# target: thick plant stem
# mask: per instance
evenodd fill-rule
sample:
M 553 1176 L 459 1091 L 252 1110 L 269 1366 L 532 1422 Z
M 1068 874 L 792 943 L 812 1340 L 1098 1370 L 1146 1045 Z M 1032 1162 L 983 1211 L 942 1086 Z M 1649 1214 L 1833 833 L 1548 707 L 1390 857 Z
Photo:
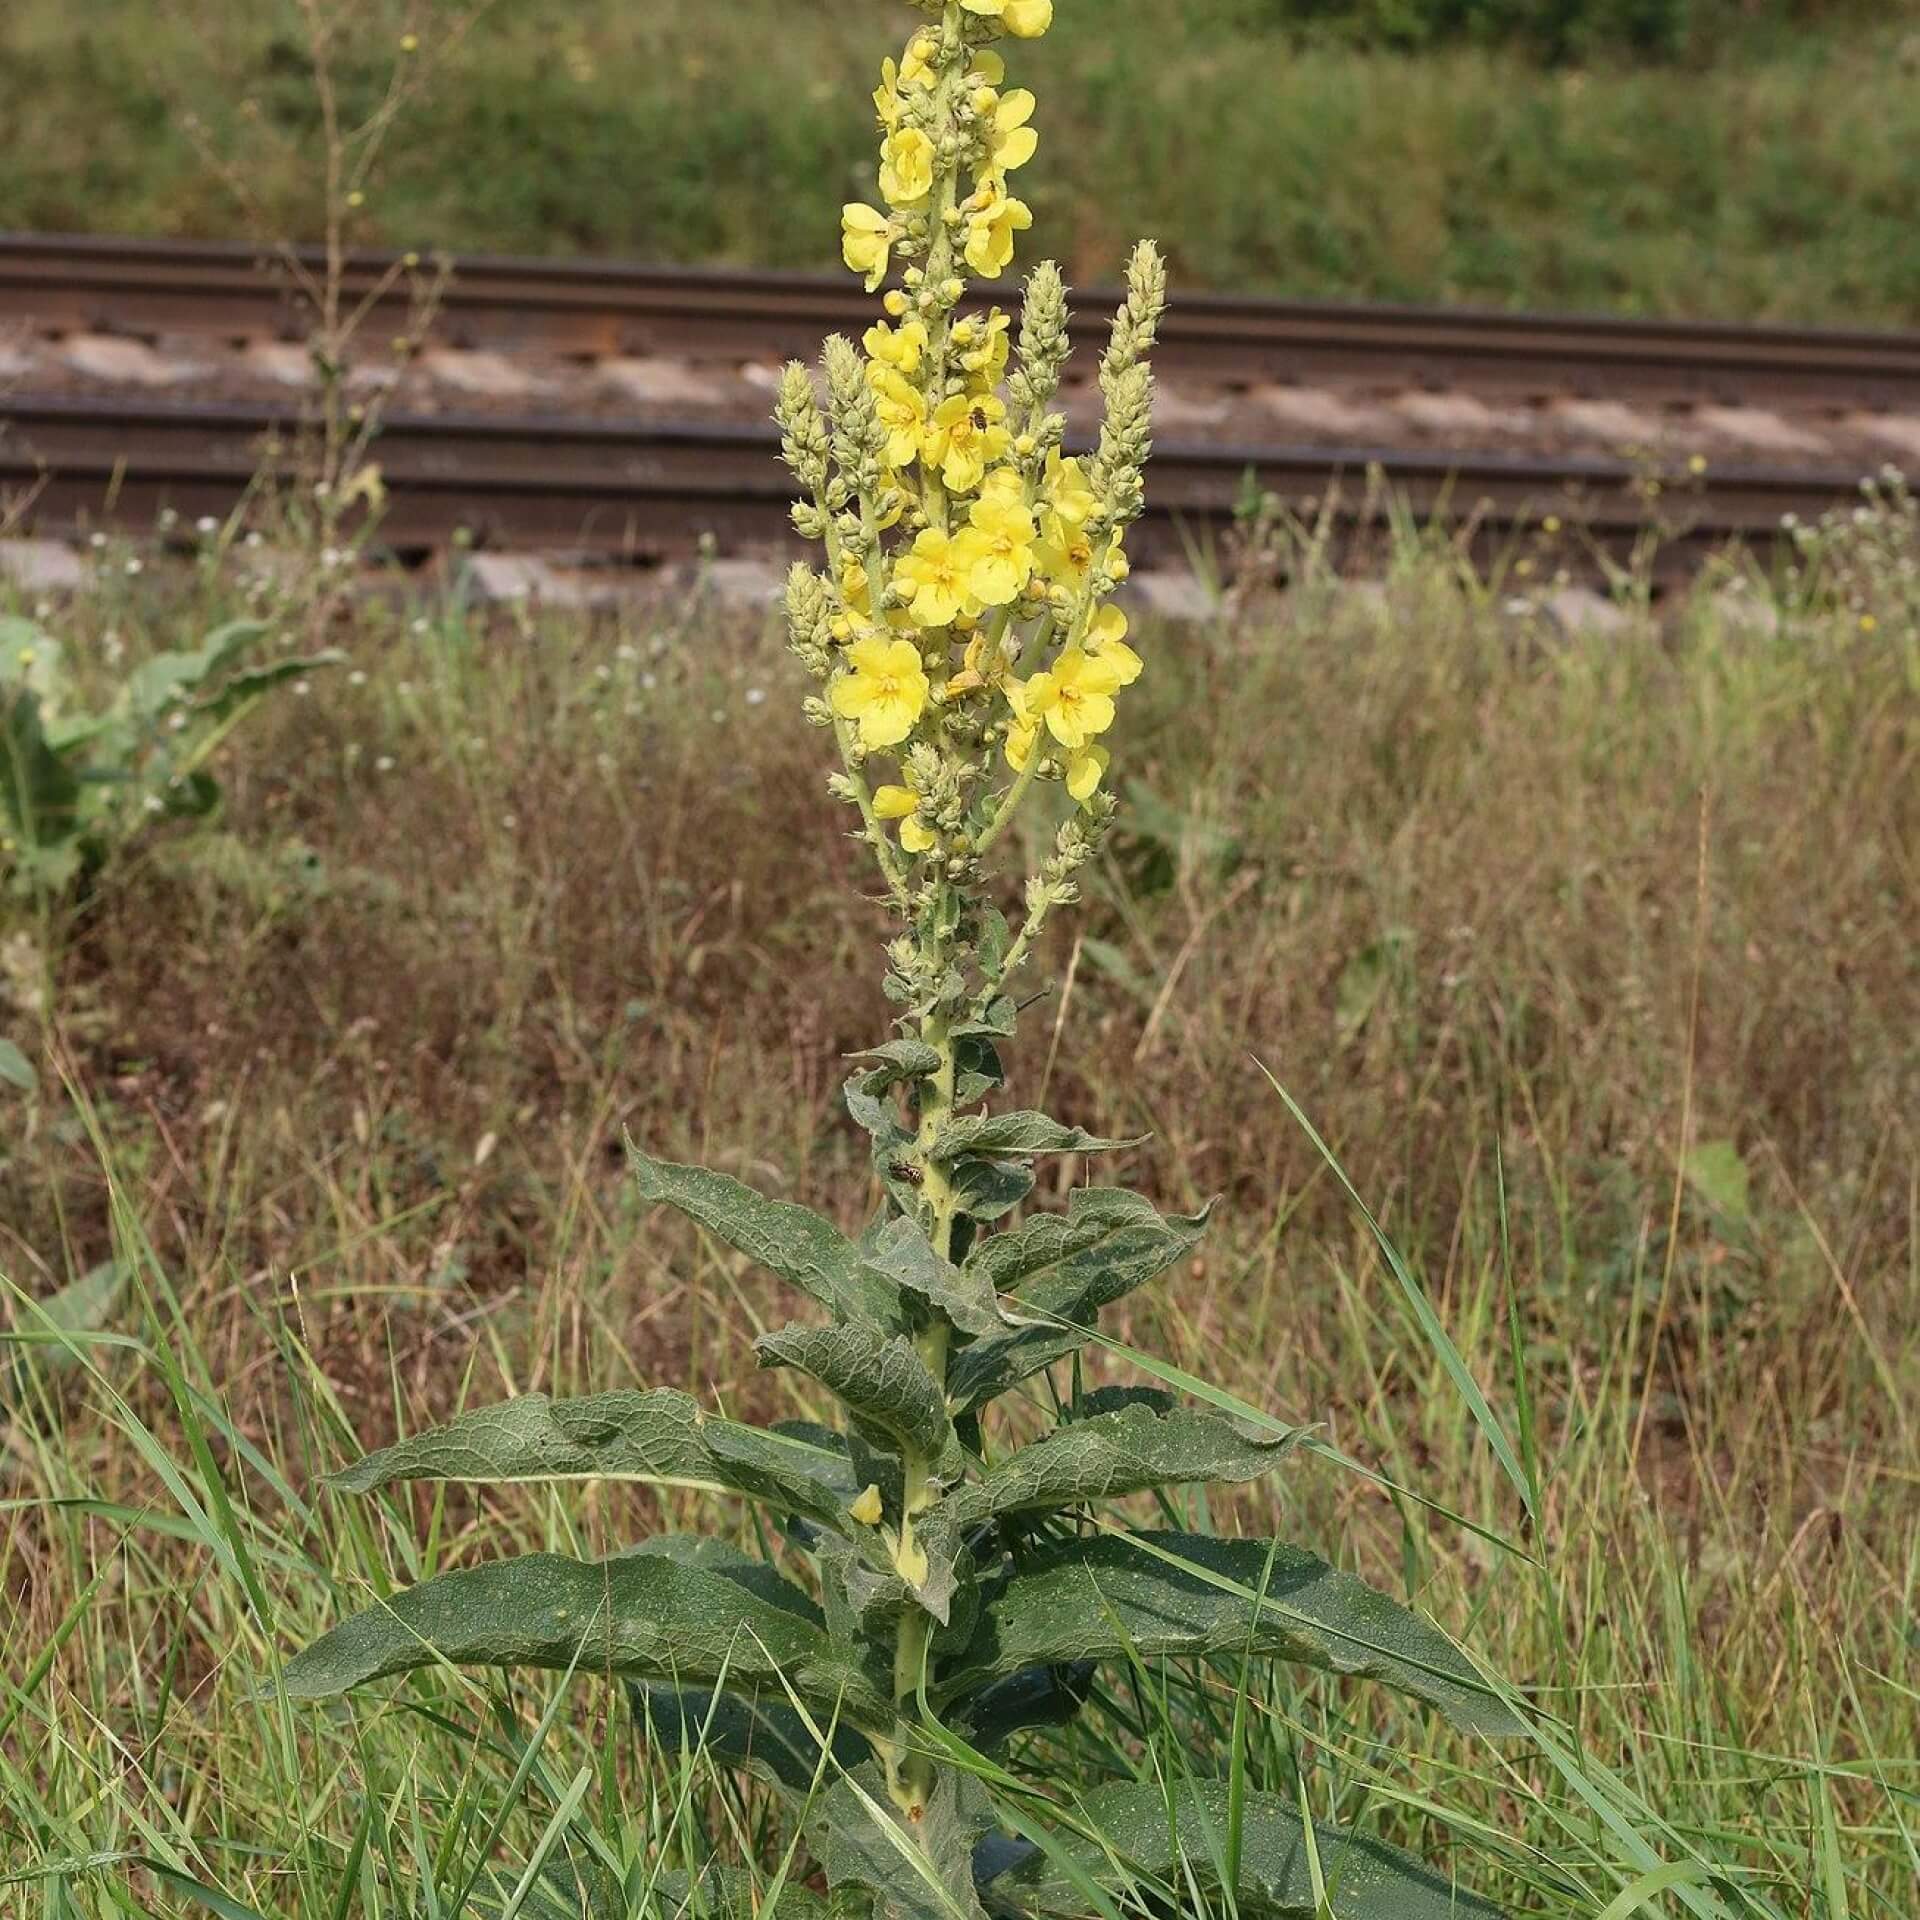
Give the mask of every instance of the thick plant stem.
M 956 1051 L 949 1014 L 933 1013 L 923 1022 L 922 1036 L 939 1057 L 939 1067 L 925 1085 L 919 1131 L 911 1157 L 921 1177 L 925 1229 L 937 1255 L 951 1257 L 957 1197 L 939 1158 L 939 1144 L 952 1116 L 956 1078 Z M 933 1624 L 932 1616 L 912 1598 L 907 1599 L 897 1630 L 894 1670 L 895 1707 L 903 1723 L 915 1714 Z M 915 1520 L 936 1495 L 931 1479 L 937 1463 L 910 1454 L 905 1461 L 904 1509 L 897 1564 L 924 1577 L 924 1560 L 914 1535 Z M 912 1822 L 924 1813 L 937 1779 L 932 1756 L 910 1749 L 889 1770 L 894 1799 Z M 923 1330 L 915 1344 L 930 1373 L 944 1388 L 948 1371 L 951 1332 L 942 1321 Z

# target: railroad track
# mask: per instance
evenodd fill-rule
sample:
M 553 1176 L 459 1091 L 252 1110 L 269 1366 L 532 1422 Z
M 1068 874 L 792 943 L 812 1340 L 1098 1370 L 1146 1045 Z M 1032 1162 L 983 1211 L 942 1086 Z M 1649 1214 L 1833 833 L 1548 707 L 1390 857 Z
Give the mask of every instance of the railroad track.
M 1475 525 L 1484 542 L 1556 515 L 1617 554 L 1657 523 L 1674 567 L 1734 537 L 1765 542 L 1788 514 L 1811 520 L 1850 495 L 1873 460 L 1715 460 L 1704 477 L 1652 490 L 1644 464 L 1565 452 L 1419 451 L 1383 443 L 1297 444 L 1265 436 L 1252 390 L 1317 382 L 1496 390 L 1509 396 L 1591 394 L 1649 404 L 1778 401 L 1854 419 L 1865 408 L 1920 414 L 1920 337 L 1187 297 L 1172 311 L 1157 361 L 1170 383 L 1211 387 L 1225 423 L 1204 441 L 1162 431 L 1139 558 L 1175 560 L 1222 529 L 1253 486 L 1307 513 L 1333 502 L 1347 525 L 1401 502 L 1414 516 Z M 377 454 L 390 497 L 382 535 L 402 553 L 430 552 L 461 534 L 483 544 L 662 558 L 710 535 L 731 549 L 785 542 L 789 485 L 770 425 L 723 419 L 505 408 L 484 414 L 440 411 L 405 398 L 385 420 Z M 750 366 L 814 353 L 823 334 L 866 326 L 875 307 L 850 281 L 475 258 L 451 262 L 435 328 L 442 347 L 582 365 L 620 359 Z M 42 528 L 151 527 L 158 513 L 225 516 L 297 434 L 299 400 L 162 404 L 150 398 L 36 395 L 29 388 L 0 403 L 0 493 L 30 488 Z M 243 248 L 47 236 L 0 236 L 0 327 L 52 342 L 74 334 L 235 348 L 306 333 L 295 276 Z M 393 256 L 361 256 L 347 270 L 349 297 L 363 297 L 393 280 Z M 1108 296 L 1085 295 L 1082 346 L 1096 344 Z
M 1786 397 L 1813 406 L 1920 408 L 1920 336 L 1407 307 L 1373 307 L 1183 294 L 1170 314 L 1156 360 L 1163 370 L 1228 381 L 1338 377 L 1624 398 L 1745 401 Z M 875 318 L 874 303 L 850 280 L 473 256 L 454 259 L 437 326 L 451 346 L 578 355 L 657 354 L 696 360 L 814 357 L 824 334 L 863 332 Z M 62 236 L 0 235 L 0 322 L 143 334 L 303 337 L 307 322 L 285 269 L 248 248 Z M 1078 346 L 1098 345 L 1117 295 L 1095 291 L 1076 295 Z M 348 291 L 360 298 L 389 278 L 396 256 L 365 254 L 349 263 Z
M 771 428 L 718 422 L 590 422 L 561 418 L 393 414 L 377 447 L 389 498 L 381 536 L 404 554 L 439 550 L 460 536 L 488 546 L 582 550 L 643 560 L 666 558 L 710 534 L 725 547 L 768 547 L 787 540 L 790 487 Z M 1784 514 L 1814 519 L 1845 492 L 1831 474 L 1763 467 L 1719 468 L 1695 490 L 1649 504 L 1638 472 L 1617 462 L 1180 442 L 1164 438 L 1156 447 L 1148 520 L 1134 544 L 1142 560 L 1175 560 L 1225 527 L 1252 485 L 1309 514 L 1333 496 L 1350 519 L 1367 507 L 1370 472 L 1418 517 L 1476 524 L 1495 536 L 1555 515 L 1617 552 L 1659 515 L 1673 547 L 1687 551 L 1776 534 Z M 36 514 L 51 525 L 152 524 L 163 508 L 187 518 L 228 513 L 257 476 L 284 465 L 297 432 L 297 416 L 245 407 L 139 408 L 88 400 L 23 401 L 9 408 L 12 430 L 0 444 L 0 489 L 37 485 Z

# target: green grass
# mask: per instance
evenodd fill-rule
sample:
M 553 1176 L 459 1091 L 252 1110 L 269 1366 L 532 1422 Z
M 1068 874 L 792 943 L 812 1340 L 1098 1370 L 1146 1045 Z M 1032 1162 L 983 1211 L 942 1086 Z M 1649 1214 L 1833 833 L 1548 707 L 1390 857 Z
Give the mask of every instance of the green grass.
M 1911 209 L 1920 197 L 1920 25 L 1909 6 L 1707 31 L 1683 61 L 1546 68 L 1515 49 L 1454 43 L 1414 55 L 1290 37 L 1278 15 L 1234 0 L 1120 7 L 1079 2 L 1018 63 L 1040 95 L 1045 165 L 1033 174 L 1042 243 L 1083 283 L 1114 276 L 1137 230 L 1159 236 L 1182 284 L 1344 298 L 1449 301 L 1904 326 L 1920 311 L 1920 251 L 1911 244 Z M 840 202 L 872 191 L 869 111 L 877 35 L 911 17 L 878 1 L 802 8 L 781 0 L 637 8 L 604 0 L 522 0 L 494 8 L 414 110 L 362 217 L 361 238 L 406 245 L 828 268 Z M 248 224 L 185 128 L 196 112 L 212 149 L 245 177 L 269 234 L 318 233 L 314 110 L 283 0 L 252 7 L 157 11 L 145 0 L 14 0 L 0 23 L 0 221 L 21 226 L 229 236 Z M 353 0 L 367 20 L 343 62 L 349 100 L 373 98 L 398 40 L 398 0 Z
M 1271 1491 L 1221 1495 L 1208 1517 L 1224 1529 L 1275 1527 L 1417 1600 L 1553 1717 L 1551 1744 L 1495 1753 L 1374 1692 L 1277 1675 L 1238 1698 L 1233 1675 L 1115 1674 L 1084 1730 L 1035 1748 L 1036 1776 L 1064 1793 L 1097 1751 L 1148 1779 L 1223 1771 L 1238 1712 L 1248 1780 L 1413 1844 L 1523 1914 L 1903 1920 L 1920 1885 L 1915 1370 L 1920 1364 L 1920 978 L 1913 935 L 1920 668 L 1912 524 L 1891 512 L 1822 546 L 1772 638 L 1696 609 L 1605 643 L 1568 644 L 1412 542 L 1395 552 L 1378 602 L 1317 579 L 1204 632 L 1155 634 L 1124 742 L 1130 824 L 1039 974 L 1056 992 L 1014 1068 L 1014 1092 L 1104 1132 L 1155 1134 L 1121 1172 L 1171 1205 L 1228 1196 L 1205 1257 L 1114 1320 L 1118 1337 L 1324 1435 L 1381 1479 L 1305 1458 Z M 57 1036 L 68 1084 L 0 1145 L 0 1260 L 17 1335 L 45 1328 L 25 1302 L 118 1257 L 128 1290 L 97 1337 L 12 1353 L 0 1498 L 0 1912 L 450 1917 L 480 1868 L 586 1855 L 632 1871 L 633 1912 L 674 1914 L 657 1874 L 712 1857 L 780 1868 L 770 1807 L 691 1756 L 647 1755 L 603 1686 L 434 1676 L 326 1713 L 275 1699 L 276 1662 L 391 1583 L 518 1550 L 603 1551 L 707 1509 L 618 1487 L 336 1499 L 318 1481 L 363 1441 L 508 1392 L 679 1383 L 759 1414 L 793 1407 L 748 1345 L 787 1306 L 759 1276 L 637 1206 L 621 1173 L 620 1131 L 859 1218 L 868 1178 L 836 1099 L 845 1054 L 881 1032 L 876 925 L 776 636 L 696 602 L 603 625 L 479 618 L 452 602 L 359 616 L 345 673 L 278 707 L 234 761 L 230 811 L 211 838 L 161 841 L 108 878 L 80 916 Z M 65 623 L 82 657 L 203 626 L 230 596 L 222 576 L 161 586 L 117 573 Z M 1255 1060 L 1297 1099 L 1412 1265 L 1410 1293 Z M 1511 1436 L 1536 1523 L 1461 1397 L 1437 1324 Z M 1381 1482 L 1467 1516 L 1506 1548 Z

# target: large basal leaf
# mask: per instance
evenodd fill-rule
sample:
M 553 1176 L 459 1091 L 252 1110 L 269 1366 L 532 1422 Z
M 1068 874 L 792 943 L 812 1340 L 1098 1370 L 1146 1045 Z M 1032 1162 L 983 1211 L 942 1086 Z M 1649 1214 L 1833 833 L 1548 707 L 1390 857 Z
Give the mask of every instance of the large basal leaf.
M 762 1366 L 792 1367 L 820 1381 L 840 1400 L 872 1442 L 898 1452 L 911 1452 L 932 1463 L 946 1462 L 956 1444 L 942 1391 L 911 1342 L 900 1336 L 886 1337 L 861 1325 L 822 1328 L 790 1327 L 761 1337 L 754 1348 Z
M 739 1182 L 708 1170 L 660 1161 L 646 1155 L 628 1141 L 630 1159 L 642 1198 L 651 1203 L 670 1205 L 813 1298 L 838 1319 L 872 1325 L 895 1325 L 897 1301 L 882 1281 L 863 1272 L 859 1250 L 835 1225 L 805 1207 L 769 1199 Z
M 834 1888 L 861 1887 L 876 1896 L 876 1920 L 986 1920 L 974 1884 L 974 1848 L 993 1820 L 983 1789 L 968 1776 L 945 1769 L 921 1820 L 910 1830 L 892 1805 L 877 1768 L 868 1768 L 836 1785 L 818 1801 L 806 1828 L 808 1841 Z
M 916 1220 L 903 1218 L 892 1221 L 876 1239 L 868 1263 L 899 1289 L 917 1298 L 965 1335 L 977 1337 L 1003 1332 L 1011 1325 L 990 1285 L 978 1270 L 963 1270 L 939 1255 Z
M 1113 1152 L 1143 1145 L 1143 1138 L 1123 1140 L 1100 1138 L 1077 1126 L 1068 1126 L 1032 1110 L 965 1116 L 952 1120 L 940 1136 L 939 1159 L 950 1160 L 969 1154 L 994 1156 Z
M 690 1395 L 664 1388 L 650 1392 L 624 1391 L 557 1402 L 538 1394 L 476 1410 L 375 1453 L 332 1478 L 331 1484 L 349 1493 L 366 1494 L 397 1482 L 413 1480 L 498 1484 L 577 1479 L 631 1480 L 757 1498 L 832 1526 L 844 1524 L 846 1508 L 859 1493 L 844 1449 L 709 1416 Z
M 1057 1542 L 1041 1548 L 1021 1563 L 989 1605 L 972 1649 L 937 1681 L 942 1700 L 972 1695 L 994 1680 L 1030 1667 L 1079 1660 L 1157 1659 L 1254 1653 L 1375 1680 L 1430 1702 L 1460 1726 L 1506 1737 L 1525 1729 L 1446 1635 L 1374 1588 L 1295 1546 L 1159 1532 Z
M 637 1683 L 629 1687 L 629 1702 L 650 1746 L 665 1749 L 670 1758 L 697 1752 L 725 1766 L 745 1770 L 789 1793 L 804 1797 L 872 1757 L 866 1741 L 848 1728 L 837 1729 L 830 1757 L 779 1687 L 720 1693 Z
M 170 651 L 153 655 L 136 667 L 126 680 L 123 696 L 131 710 L 144 720 L 155 718 L 169 706 L 185 701 L 236 664 L 245 652 L 270 631 L 264 623 L 244 620 L 230 623 L 216 630 L 198 650 Z
M 1203 1896 L 1224 1896 L 1231 1833 L 1229 1791 L 1225 1782 L 1207 1781 L 1170 1788 L 1126 1782 L 1097 1789 L 1080 1802 L 1079 1814 L 1099 1840 L 1063 1833 L 1058 1842 L 1086 1876 L 1113 1892 L 1155 1894 L 1177 1911 L 1188 1911 L 1196 1886 Z M 1332 1913 L 1342 1920 L 1500 1920 L 1498 1909 L 1463 1891 L 1408 1854 L 1371 1838 L 1316 1825 L 1312 1833 Z M 1304 1821 L 1284 1801 L 1255 1792 L 1243 1798 L 1233 1910 L 1253 1920 L 1321 1920 L 1325 1911 L 1316 1895 Z M 1037 1848 L 1023 1862 L 994 1877 L 985 1892 L 996 1913 L 1036 1916 L 1037 1920 L 1084 1920 L 1089 1905 L 1072 1876 Z
M 990 1754 L 1021 1731 L 1069 1724 L 1084 1707 L 1098 1669 L 1094 1662 L 1080 1662 L 1070 1666 L 1030 1668 L 997 1681 L 967 1701 L 951 1718 L 971 1745 Z
M 432 1579 L 346 1621 L 295 1657 L 283 1672 L 286 1691 L 296 1699 L 328 1699 L 375 1680 L 444 1664 L 565 1670 L 676 1685 L 789 1683 L 815 1709 L 831 1714 L 841 1706 L 841 1679 L 821 1617 L 810 1599 L 772 1570 L 716 1543 L 665 1539 L 595 1564 L 543 1553 Z M 875 1697 L 848 1698 L 843 1715 L 864 1726 L 890 1725 L 891 1710 Z
M 1008 1458 L 962 1494 L 989 1514 L 1059 1509 L 1176 1485 L 1247 1482 L 1277 1468 L 1303 1437 L 1300 1432 L 1278 1437 L 1245 1433 L 1220 1415 L 1161 1406 L 1153 1400 L 1135 1400 L 1117 1410 L 1076 1419 Z
M 1102 1309 L 1154 1280 L 1192 1250 L 1204 1231 L 1209 1215 L 1164 1217 L 1143 1197 L 1120 1189 L 1081 1189 L 1072 1195 L 1066 1215 L 1039 1215 L 978 1245 L 965 1264 L 998 1296 L 1014 1296 L 1012 1311 L 1037 1323 L 979 1341 L 954 1357 L 947 1386 L 957 1409 L 966 1410 L 988 1402 L 1028 1375 L 1077 1350 Z

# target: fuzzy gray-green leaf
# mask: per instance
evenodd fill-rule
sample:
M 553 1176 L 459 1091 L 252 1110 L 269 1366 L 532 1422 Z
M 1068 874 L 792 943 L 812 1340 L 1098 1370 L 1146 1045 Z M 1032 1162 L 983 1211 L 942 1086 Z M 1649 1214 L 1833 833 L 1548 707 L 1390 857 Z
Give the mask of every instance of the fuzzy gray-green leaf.
M 629 1688 L 629 1703 L 651 1746 L 703 1755 L 726 1766 L 743 1769 L 792 1794 L 805 1795 L 872 1757 L 865 1741 L 845 1727 L 837 1731 L 830 1758 L 777 1684 L 753 1692 L 693 1690 L 638 1683 Z
M 879 1444 L 938 1462 L 947 1457 L 954 1443 L 944 1395 L 911 1343 L 902 1337 L 885 1337 L 861 1325 L 823 1328 L 790 1327 L 762 1337 L 755 1345 L 762 1366 L 790 1366 L 819 1380 L 847 1407 L 864 1431 Z
M 650 1392 L 623 1391 L 560 1402 L 536 1394 L 476 1410 L 379 1451 L 333 1477 L 331 1484 L 345 1492 L 364 1495 L 401 1481 L 446 1481 L 497 1484 L 581 1479 L 625 1480 L 748 1496 L 835 1526 L 859 1491 L 844 1450 L 706 1415 L 692 1396 L 666 1388 Z
M 969 1776 L 944 1769 L 921 1821 L 911 1834 L 895 1814 L 877 1769 L 871 1767 L 837 1784 L 819 1801 L 807 1826 L 808 1840 L 834 1888 L 865 1887 L 876 1897 L 879 1920 L 986 1920 L 974 1886 L 974 1847 L 993 1820 L 982 1788 Z
M 1120 1140 L 1098 1137 L 1077 1126 L 1068 1126 L 1032 1110 L 965 1116 L 952 1121 L 940 1138 L 939 1157 L 948 1161 L 967 1153 L 996 1156 L 1120 1151 L 1143 1144 L 1140 1138 Z
M 839 1708 L 839 1681 L 815 1685 L 833 1652 L 817 1609 L 804 1593 L 771 1571 L 717 1544 L 664 1539 L 607 1561 L 590 1563 L 542 1553 L 432 1579 L 346 1621 L 295 1657 L 283 1672 L 286 1690 L 293 1699 L 330 1699 L 376 1679 L 439 1666 L 527 1667 L 686 1685 L 788 1683 L 821 1712 Z M 856 1697 L 844 1703 L 847 1715 L 867 1725 L 886 1725 L 889 1711 L 877 1700 Z
M 938 1681 L 942 1695 L 974 1692 L 994 1680 L 1029 1667 L 1085 1659 L 1182 1658 L 1251 1652 L 1385 1683 L 1431 1703 L 1460 1725 L 1497 1736 L 1524 1731 L 1512 1713 L 1447 1637 L 1391 1598 L 1295 1546 L 1175 1533 L 1062 1541 L 1042 1548 L 1023 1561 L 991 1604 L 971 1650 Z
M 701 1410 L 693 1397 L 671 1389 L 652 1392 L 625 1391 L 556 1402 L 544 1395 L 531 1395 L 469 1411 L 443 1426 L 426 1430 L 370 1455 L 331 1478 L 331 1484 L 347 1493 L 367 1494 L 401 1481 L 441 1481 L 495 1484 L 568 1479 L 626 1479 L 722 1491 L 700 1436 Z
M 984 1339 L 955 1356 L 947 1385 L 957 1407 L 968 1410 L 994 1398 L 1019 1380 L 1078 1349 L 1102 1309 L 1152 1281 L 1192 1250 L 1204 1232 L 1208 1215 L 1164 1217 L 1142 1196 L 1118 1189 L 1080 1189 L 1073 1194 L 1066 1214 L 1035 1215 L 1013 1231 L 984 1240 L 964 1265 L 997 1295 L 1013 1297 L 1013 1312 L 1036 1323 Z
M 973 1488 L 966 1489 L 992 1514 L 1064 1508 L 1175 1485 L 1247 1482 L 1279 1467 L 1303 1436 L 1298 1432 L 1282 1437 L 1245 1434 L 1220 1415 L 1183 1409 L 1164 1410 L 1149 1402 L 1136 1402 L 1113 1412 L 1071 1422 L 1006 1459 Z
M 1079 1802 L 1083 1821 L 1100 1839 L 1063 1834 L 1058 1842 L 1088 1878 L 1112 1891 L 1156 1894 L 1184 1912 L 1191 1902 L 1190 1885 L 1209 1896 L 1224 1892 L 1233 1811 L 1226 1782 L 1201 1780 L 1169 1788 L 1123 1781 L 1095 1790 Z M 1415 1858 L 1370 1837 L 1315 1825 L 1314 1841 L 1332 1910 L 1343 1920 L 1499 1920 L 1499 1910 L 1454 1886 Z M 1240 1807 L 1240 1854 L 1232 1910 L 1252 1920 L 1319 1920 L 1324 1911 L 1314 1885 L 1304 1822 L 1288 1804 L 1270 1795 L 1248 1794 Z M 1088 1902 L 1071 1875 L 1037 1849 L 985 1889 L 994 1912 L 1032 1916 L 1036 1920 L 1083 1920 Z
M 894 1303 L 884 1286 L 862 1272 L 858 1248 L 829 1221 L 807 1208 L 770 1199 L 744 1184 L 710 1170 L 655 1160 L 629 1142 L 629 1156 L 641 1195 L 646 1201 L 670 1205 L 794 1286 L 843 1320 L 889 1324 Z
M 965 1271 L 939 1255 L 920 1226 L 912 1219 L 902 1218 L 891 1222 L 879 1237 L 868 1259 L 871 1266 L 902 1291 L 908 1292 L 945 1317 L 958 1331 L 975 1337 L 1004 1332 L 1010 1324 L 990 1286 L 978 1271 Z

